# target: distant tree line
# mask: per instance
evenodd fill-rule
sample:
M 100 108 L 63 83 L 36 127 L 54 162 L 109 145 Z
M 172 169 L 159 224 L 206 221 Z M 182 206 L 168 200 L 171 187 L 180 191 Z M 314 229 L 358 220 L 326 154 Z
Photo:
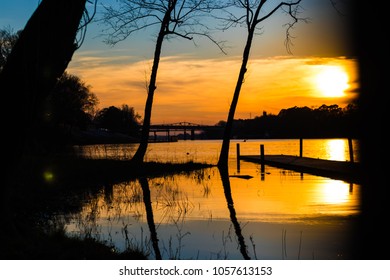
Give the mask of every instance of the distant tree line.
M 100 109 L 97 108 L 99 101 L 97 97 L 91 90 L 91 86 L 88 85 L 77 76 L 64 72 L 51 92 L 46 100 L 45 109 L 34 131 L 34 140 L 44 144 L 45 149 L 60 148 L 71 144 L 112 142 L 115 134 L 123 134 L 123 137 L 114 141 L 130 141 L 130 137 L 135 141 L 139 136 L 139 131 L 141 123 L 141 116 L 135 112 L 134 108 L 124 104 L 119 107 L 111 106 Z M 99 139 L 99 131 L 104 132 L 106 137 Z
M 97 96 L 91 90 L 91 86 L 82 81 L 78 76 L 69 74 L 66 70 L 57 81 L 55 85 L 46 98 L 40 115 L 30 135 L 33 140 L 29 144 L 31 149 L 38 149 L 34 145 L 40 143 L 38 150 L 58 148 L 68 144 L 77 142 L 81 132 L 93 129 L 102 129 L 109 133 L 119 133 L 137 138 L 141 122 L 141 118 L 134 110 L 134 108 L 124 104 L 120 107 L 111 106 L 100 110 L 96 108 L 99 103 Z M 8 26 L 0 30 L 0 74 L 8 58 L 22 31 L 14 32 L 12 28 Z
M 345 137 L 360 138 L 359 115 L 359 109 L 357 103 L 352 103 L 343 108 L 336 105 L 323 105 L 317 108 L 310 108 L 306 106 L 300 107 L 295 106 L 287 109 L 283 109 L 276 115 L 263 112 L 263 115 L 248 119 L 240 119 L 234 120 L 233 124 L 232 137 L 241 139 L 284 138 L 322 138 Z M 204 137 L 212 138 L 218 138 L 221 136 L 210 133 Z M 221 121 L 216 125 L 225 126 L 225 121 Z
M 91 87 L 78 77 L 65 72 L 58 80 L 54 88 L 46 99 L 45 106 L 40 119 L 40 124 L 36 126 L 34 141 L 44 142 L 48 146 L 63 146 L 67 144 L 77 144 L 80 135 L 83 131 L 100 130 L 110 134 L 118 133 L 131 137 L 136 141 L 139 140 L 142 122 L 140 115 L 131 106 L 124 104 L 120 107 L 111 106 L 98 110 L 97 106 L 99 101 L 95 94 L 91 92 Z M 301 107 L 294 107 L 283 109 L 276 115 L 265 112 L 260 116 L 249 119 L 233 119 L 232 137 L 243 139 L 268 138 L 301 138 L 346 137 L 359 137 L 359 112 L 357 104 L 353 103 L 341 109 L 338 105 L 323 105 L 317 108 Z M 0 31 L 0 73 L 21 32 L 13 32 L 12 28 L 6 27 Z M 204 139 L 223 139 L 222 130 L 208 130 L 200 136 Z M 88 141 L 99 142 L 96 134 L 91 136 Z M 225 128 L 227 122 L 221 121 L 216 125 Z M 110 141 L 106 138 L 99 141 Z

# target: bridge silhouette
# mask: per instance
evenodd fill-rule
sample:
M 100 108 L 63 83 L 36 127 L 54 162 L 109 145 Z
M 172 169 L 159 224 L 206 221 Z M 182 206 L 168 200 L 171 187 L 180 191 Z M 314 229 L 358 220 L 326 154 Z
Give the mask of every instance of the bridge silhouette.
M 169 141 L 176 141 L 178 137 L 170 135 L 172 131 L 183 131 L 184 139 L 185 140 L 187 140 L 187 131 L 191 132 L 190 133 L 190 139 L 194 141 L 195 137 L 196 131 L 201 132 L 207 131 L 208 130 L 223 129 L 223 127 L 215 125 L 205 125 L 187 122 L 176 122 L 178 123 L 164 124 L 155 124 L 150 126 L 150 133 L 153 133 L 154 138 L 152 139 L 157 142 L 157 133 L 165 132 L 166 134 L 166 139 Z

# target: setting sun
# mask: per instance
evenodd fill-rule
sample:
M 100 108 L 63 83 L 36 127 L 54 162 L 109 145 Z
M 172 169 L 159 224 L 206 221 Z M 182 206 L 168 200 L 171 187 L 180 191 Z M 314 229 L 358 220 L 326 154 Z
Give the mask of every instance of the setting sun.
M 316 77 L 316 85 L 321 93 L 323 97 L 341 97 L 345 95 L 345 90 L 349 87 L 348 80 L 348 76 L 346 72 L 341 68 L 337 66 L 326 66 Z

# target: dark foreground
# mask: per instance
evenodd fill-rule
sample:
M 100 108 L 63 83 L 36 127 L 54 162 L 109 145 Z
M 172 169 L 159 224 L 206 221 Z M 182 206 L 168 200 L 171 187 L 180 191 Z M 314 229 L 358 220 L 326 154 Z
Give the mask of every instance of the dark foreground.
M 29 157 L 20 166 L 19 176 L 15 180 L 13 187 L 8 191 L 3 191 L 5 196 L 3 216 L 0 235 L 2 242 L 0 253 L 0 258 L 14 260 L 37 259 L 61 259 L 65 260 L 74 259 L 147 259 L 149 255 L 138 248 L 129 248 L 123 252 L 119 252 L 111 245 L 95 239 L 91 237 L 83 239 L 66 236 L 63 223 L 56 218 L 60 214 L 76 212 L 82 207 L 82 201 L 86 195 L 96 193 L 101 187 L 143 177 L 150 177 L 167 176 L 203 168 L 210 167 L 208 164 L 196 163 L 191 162 L 179 164 L 149 162 L 140 164 L 131 161 L 111 160 L 94 160 L 77 158 L 69 156 L 49 156 L 47 157 Z

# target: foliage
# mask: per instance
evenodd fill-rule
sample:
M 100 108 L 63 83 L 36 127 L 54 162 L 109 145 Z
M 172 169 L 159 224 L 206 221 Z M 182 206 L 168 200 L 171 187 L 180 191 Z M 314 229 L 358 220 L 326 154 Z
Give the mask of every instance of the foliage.
M 48 107 L 45 113 L 51 123 L 58 126 L 58 125 L 70 127 L 77 126 L 85 129 L 92 120 L 95 113 L 98 102 L 98 99 L 95 94 L 90 91 L 90 86 L 85 84 L 79 77 L 69 74 L 65 72 L 58 81 L 54 89 L 51 93 L 48 99 Z
M 119 108 L 112 106 L 103 109 L 98 112 L 95 118 L 95 123 L 98 128 L 102 128 L 107 129 L 114 132 L 118 132 L 126 134 L 133 136 L 137 136 L 140 124 L 140 116 L 135 112 L 134 108 L 124 104 Z
M 356 138 L 360 137 L 360 115 L 358 107 L 355 103 L 351 103 L 344 108 L 342 108 L 337 105 L 322 105 L 317 108 L 301 107 L 296 106 L 281 110 L 278 115 L 263 113 L 263 115 L 254 117 L 253 119 L 242 119 L 234 120 L 233 125 L 232 133 L 235 138 L 245 139 L 280 138 L 316 138 L 339 137 L 351 137 Z
M 21 31 L 19 31 L 15 33 L 11 27 L 9 26 L 8 26 L 0 30 L 0 72 L 4 66 L 11 51 L 20 35 Z

